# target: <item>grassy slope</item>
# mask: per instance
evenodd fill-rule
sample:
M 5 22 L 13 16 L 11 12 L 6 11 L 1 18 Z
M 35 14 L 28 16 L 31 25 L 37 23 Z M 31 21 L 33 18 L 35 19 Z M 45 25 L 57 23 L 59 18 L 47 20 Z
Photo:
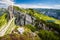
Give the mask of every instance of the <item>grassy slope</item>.
M 60 20 L 58 20 L 53 18 L 42 14 L 39 14 L 35 12 L 33 15 L 34 15 L 34 17 L 38 18 L 39 20 L 44 20 L 44 21 L 47 21 L 47 20 L 54 20 L 55 22 L 53 23 L 60 24 L 59 22 L 60 22 Z M 7 40 L 9 39 L 9 40 L 11 40 L 12 36 L 14 40 L 15 37 L 17 39 L 21 37 L 25 39 L 28 40 L 27 38 L 29 37 L 27 36 L 28 35 L 28 33 L 27 34 L 25 33 L 23 36 L 23 37 L 20 34 L 12 34 L 5 36 L 4 38 L 6 38 Z M 42 39 L 46 37 L 46 35 L 47 35 L 47 38 L 50 38 L 51 39 L 50 36 L 52 37 L 52 40 L 54 38 L 54 40 L 55 40 L 56 37 L 53 37 L 54 36 L 53 33 L 46 31 L 46 30 L 42 30 L 40 31 L 39 35 L 43 36 Z M 7 32 L 8 33 L 11 29 L 9 29 L 9 31 Z M 28 30 L 26 30 L 26 33 Z M 20 9 L 18 8 L 20 10 Z M 11 35 L 13 35 L 11 36 Z M 25 10 L 26 11 L 26 10 Z M 28 11 L 27 12 L 28 12 Z M 28 27 L 29 28 L 29 27 Z M 51 34 L 50 33 L 51 33 Z M 48 34 L 48 35 L 47 34 Z M 44 36 L 45 35 L 45 36 Z M 53 36 L 52 35 L 53 35 Z
M 15 18 L 11 23 L 8 29 L 5 34 L 6 35 L 7 34 L 11 34 L 11 33 L 17 26 L 16 27 L 14 20 L 15 22 Z
M 53 23 L 60 24 L 60 20 L 56 19 L 52 17 L 46 16 L 48 15 L 41 14 L 37 12 L 36 11 L 37 10 L 33 10 L 36 12 L 35 13 L 31 15 L 35 15 L 33 16 L 37 17 L 40 19 L 41 19 L 45 21 L 50 20 L 56 21 Z M 14 10 L 15 8 L 16 10 L 21 12 L 25 12 L 29 13 L 29 11 L 32 12 L 32 11 L 28 9 L 26 10 L 22 8 L 20 8 L 16 6 L 14 6 Z
M 18 27 L 14 30 L 16 33 L 12 33 L 4 36 L 2 37 L 0 37 L 0 40 L 4 39 L 5 40 L 33 40 L 31 39 L 37 40 L 41 40 L 37 34 L 35 35 L 37 36 L 33 36 L 32 33 L 33 32 L 29 29 L 25 27 L 23 27 L 24 29 L 24 33 L 22 35 L 17 32 L 17 29 L 21 27 L 20 26 L 16 26 Z
M 7 23 L 7 14 L 5 13 L 1 16 L 0 17 L 0 29 L 1 27 L 2 26 Z
M 54 18 L 41 14 L 35 13 L 34 16 L 39 17 L 37 18 L 41 19 L 45 21 L 50 20 L 56 21 L 53 23 L 60 24 L 60 20 Z
M 48 24 L 51 24 L 51 27 L 52 27 L 57 30 L 58 29 L 58 32 L 60 30 L 60 20 L 56 19 L 52 17 L 49 17 L 49 16 L 43 14 L 38 13 L 36 10 L 33 10 L 33 9 L 22 9 L 22 8 L 17 9 L 18 7 L 15 7 L 17 11 L 20 11 L 20 12 L 24 10 L 24 12 L 28 13 L 28 14 L 30 14 L 35 17 L 37 20 L 43 20 L 44 22 L 46 22 L 45 24 L 47 23 L 47 26 Z M 52 21 L 52 23 L 51 22 L 47 23 L 47 19 L 48 21 Z M 21 10 L 22 9 L 22 10 Z M 21 10 L 21 11 L 20 10 Z

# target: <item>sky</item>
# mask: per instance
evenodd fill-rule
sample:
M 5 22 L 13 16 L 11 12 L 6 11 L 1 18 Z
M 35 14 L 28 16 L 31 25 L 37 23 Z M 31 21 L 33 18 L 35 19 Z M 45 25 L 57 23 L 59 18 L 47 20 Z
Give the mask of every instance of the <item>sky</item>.
M 0 7 L 5 6 L 6 4 L 6 6 L 10 5 L 14 5 L 24 8 L 47 8 L 52 9 L 50 8 L 55 9 L 60 9 L 60 0 L 0 0 Z

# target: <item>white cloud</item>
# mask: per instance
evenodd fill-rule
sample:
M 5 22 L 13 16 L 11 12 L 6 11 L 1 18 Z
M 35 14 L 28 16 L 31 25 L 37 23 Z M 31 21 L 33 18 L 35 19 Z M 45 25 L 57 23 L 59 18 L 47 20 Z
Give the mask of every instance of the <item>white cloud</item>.
M 30 5 L 32 4 L 14 4 L 14 5 L 24 8 L 53 8 L 49 6 L 40 5 L 36 4 L 38 5 L 34 4 Z
M 54 8 L 59 9 L 60 9 L 60 5 L 54 5 Z
M 9 5 L 13 5 L 14 4 L 13 0 L 0 0 L 0 7 L 8 7 Z
M 13 0 L 1 0 L 1 2 L 6 4 L 11 5 L 14 3 Z
M 14 4 L 14 5 L 24 8 L 43 8 L 54 9 L 60 9 L 60 5 L 50 5 L 38 4 Z
M 59 4 L 55 5 L 47 5 L 39 3 L 35 4 L 15 4 L 15 2 L 12 2 L 15 0 L 0 0 L 0 3 L 7 5 L 5 6 L 13 5 L 18 6 L 22 8 L 47 8 L 51 9 L 49 8 L 56 9 L 60 9 L 60 4 L 58 5 Z M 3 6 L 1 5 L 0 5 L 1 8 Z

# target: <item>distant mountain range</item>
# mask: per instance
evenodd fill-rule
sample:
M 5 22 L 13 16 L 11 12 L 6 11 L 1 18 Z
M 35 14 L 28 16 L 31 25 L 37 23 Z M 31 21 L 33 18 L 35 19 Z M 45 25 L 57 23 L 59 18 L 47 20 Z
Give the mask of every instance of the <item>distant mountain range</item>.
M 36 8 L 32 8 L 35 10 L 43 14 L 47 15 L 51 17 L 53 17 L 57 19 L 60 19 L 60 9 L 48 9 Z M 0 8 L 0 15 L 3 14 L 4 11 L 5 13 L 6 9 L 2 8 Z
M 60 9 L 46 9 L 38 8 L 34 8 L 34 10 L 35 10 L 46 15 L 53 17 L 57 19 L 60 19 Z
M 6 9 L 2 8 L 0 8 L 0 15 L 2 15 L 5 11 L 6 13 Z

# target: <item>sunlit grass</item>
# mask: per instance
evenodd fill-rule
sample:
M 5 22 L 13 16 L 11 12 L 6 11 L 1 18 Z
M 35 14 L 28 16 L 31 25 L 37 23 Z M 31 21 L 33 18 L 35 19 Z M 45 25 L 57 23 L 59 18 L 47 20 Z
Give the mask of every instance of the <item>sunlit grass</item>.
M 7 23 L 7 16 L 6 18 L 7 14 L 5 13 L 1 16 L 0 17 L 0 28 L 5 24 Z

